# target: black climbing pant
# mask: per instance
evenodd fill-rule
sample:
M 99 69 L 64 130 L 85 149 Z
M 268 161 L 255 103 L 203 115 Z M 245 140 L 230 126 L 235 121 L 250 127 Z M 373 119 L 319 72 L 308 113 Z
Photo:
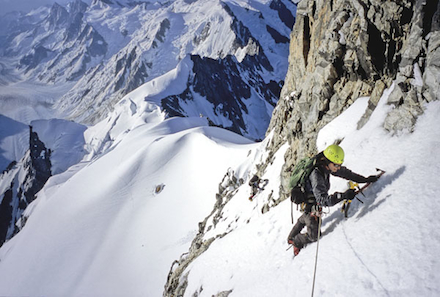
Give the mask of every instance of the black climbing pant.
M 318 237 L 319 222 L 319 218 L 310 214 L 312 213 L 304 213 L 298 220 L 292 229 L 288 237 L 288 241 L 292 240 L 295 246 L 300 249 L 309 243 L 317 241 Z M 305 226 L 307 227 L 307 233 L 300 233 Z

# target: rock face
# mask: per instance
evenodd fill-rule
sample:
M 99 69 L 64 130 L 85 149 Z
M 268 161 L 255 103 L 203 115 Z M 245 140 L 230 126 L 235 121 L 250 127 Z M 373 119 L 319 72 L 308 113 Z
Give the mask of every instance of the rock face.
M 439 99 L 439 57 L 440 53 L 439 42 L 440 34 L 439 27 L 440 1 L 372 1 L 356 0 L 350 1 L 336 0 L 332 1 L 304 0 L 298 4 L 296 23 L 291 34 L 289 69 L 278 105 L 274 111 L 268 131 L 275 131 L 270 150 L 276 151 L 283 143 L 289 142 L 290 148 L 285 154 L 286 163 L 282 173 L 283 184 L 279 201 L 285 199 L 287 192 L 287 181 L 295 161 L 304 155 L 316 153 L 315 143 L 318 131 L 348 107 L 359 97 L 370 96 L 369 107 L 358 126 L 365 124 L 378 102 L 384 90 L 396 82 L 388 103 L 396 106 L 386 119 L 385 128 L 390 131 L 411 130 L 417 118 L 423 111 L 422 107 L 423 103 Z
M 39 192 L 51 175 L 51 163 L 50 159 L 51 151 L 45 147 L 44 143 L 40 141 L 37 134 L 30 128 L 29 150 L 19 162 L 12 162 L 4 172 L 0 176 L 0 247 L 7 240 L 11 238 L 24 226 L 26 218 L 22 216 L 24 211 L 29 204 L 36 198 L 36 194 Z

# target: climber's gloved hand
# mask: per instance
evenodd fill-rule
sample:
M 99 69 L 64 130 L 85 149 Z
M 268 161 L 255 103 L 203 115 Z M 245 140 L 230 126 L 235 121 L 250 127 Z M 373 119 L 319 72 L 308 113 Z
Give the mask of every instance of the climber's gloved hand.
M 376 182 L 379 178 L 377 175 L 370 175 L 370 176 L 366 178 L 366 182 L 368 183 L 372 183 Z
M 354 189 L 348 189 L 350 190 L 345 191 L 347 192 L 341 193 L 341 200 L 353 200 L 353 199 L 356 195 L 356 193 Z

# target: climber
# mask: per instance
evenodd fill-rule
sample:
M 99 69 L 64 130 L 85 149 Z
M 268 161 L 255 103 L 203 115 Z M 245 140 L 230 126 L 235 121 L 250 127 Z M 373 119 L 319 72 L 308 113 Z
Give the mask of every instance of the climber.
M 256 194 L 262 191 L 264 191 L 266 185 L 268 184 L 269 180 L 267 179 L 260 179 L 260 177 L 256 174 L 250 179 L 249 183 L 248 183 L 251 188 L 251 193 L 249 199 L 251 201 L 252 201 Z
M 322 152 L 316 155 L 316 163 L 314 168 L 311 172 L 305 183 L 305 192 L 308 201 L 303 210 L 304 212 L 293 227 L 288 237 L 288 244 L 293 244 L 295 257 L 303 247 L 309 243 L 314 242 L 318 239 L 319 220 L 321 219 L 322 211 L 322 206 L 332 206 L 344 200 L 351 200 L 355 197 L 356 193 L 354 189 L 350 189 L 342 193 L 327 194 L 330 188 L 330 174 L 339 177 L 360 183 L 371 183 L 377 181 L 379 175 L 373 175 L 366 177 L 360 175 L 353 172 L 347 168 L 341 165 L 344 160 L 344 151 L 339 145 L 330 145 Z M 307 233 L 300 233 L 305 226 L 307 227 Z
M 251 188 L 251 194 L 249 198 L 250 200 L 258 193 L 259 189 L 259 187 L 260 179 L 258 175 L 254 175 L 250 180 L 249 183 L 248 183 Z

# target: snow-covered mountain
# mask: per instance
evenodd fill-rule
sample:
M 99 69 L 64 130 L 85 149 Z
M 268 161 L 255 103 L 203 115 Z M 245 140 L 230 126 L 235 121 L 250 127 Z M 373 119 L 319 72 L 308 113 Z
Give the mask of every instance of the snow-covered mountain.
M 0 296 L 298 296 L 309 295 L 314 284 L 315 296 L 436 296 L 440 295 L 438 250 L 440 246 L 439 227 L 435 219 L 440 206 L 438 201 L 440 165 L 436 160 L 440 146 L 437 57 L 440 53 L 439 1 L 339 1 L 303 0 L 300 5 L 288 75 L 289 86 L 283 88 L 286 97 L 278 101 L 267 136 L 256 144 L 248 135 L 260 130 L 257 119 L 237 119 L 236 110 L 263 110 L 271 105 L 268 100 L 218 100 L 230 91 L 260 96 L 268 91 L 248 87 L 261 78 L 264 82 L 281 68 L 268 71 L 274 60 L 266 46 L 279 36 L 266 26 L 271 37 L 265 42 L 255 39 L 220 57 L 185 51 L 197 48 L 195 40 L 176 36 L 175 21 L 199 23 L 202 14 L 221 26 L 226 19 L 232 28 L 246 36 L 245 26 L 254 35 L 259 23 L 253 20 L 248 28 L 244 14 L 267 20 L 266 13 L 289 3 L 278 1 L 210 1 L 212 7 L 223 7 L 216 12 L 208 9 L 207 1 L 176 1 L 139 4 L 131 1 L 96 0 L 83 12 L 84 20 L 96 20 L 89 32 L 96 30 L 107 43 L 107 51 L 116 50 L 111 57 L 103 57 L 77 81 L 66 81 L 66 77 L 82 67 L 51 73 L 44 61 L 34 68 L 14 68 L 23 57 L 31 59 L 24 43 L 32 41 L 25 32 L 39 22 L 60 28 L 41 42 L 55 40 L 56 32 L 68 35 L 62 27 L 75 22 L 55 6 L 34 11 L 16 24 L 31 24 L 12 39 L 2 38 L 2 45 L 24 41 L 10 56 L 3 55 L 0 67 L 0 161 L 6 166 L 10 160 L 15 160 L 0 177 L 0 219 L 11 216 L 1 230 L 6 235 L 20 231 L 0 247 Z M 346 153 L 344 165 L 363 175 L 375 174 L 377 168 L 385 170 L 386 174 L 365 190 L 360 202 L 354 199 L 346 219 L 338 206 L 325 210 L 320 241 L 309 245 L 294 259 L 286 241 L 292 222 L 302 214 L 285 197 L 283 189 L 290 164 L 304 151 L 319 150 L 339 141 Z M 119 93 L 121 100 L 68 101 L 81 86 L 100 87 L 107 82 L 113 95 L 115 73 L 107 65 L 119 66 L 125 84 L 136 72 L 123 72 L 144 58 L 130 41 L 121 49 L 109 41 L 120 37 L 113 28 L 137 23 L 138 10 L 158 16 L 152 24 L 145 18 L 140 22 L 156 29 L 138 40 L 139 45 L 150 40 L 151 46 L 161 52 L 177 49 L 170 36 L 189 42 L 179 59 L 163 61 L 164 69 L 133 90 Z M 65 119 L 50 119 L 61 109 L 78 120 L 85 105 L 93 109 L 81 118 L 97 122 L 87 127 Z M 248 182 L 256 173 L 268 183 L 251 200 Z M 219 46 L 217 37 L 224 34 L 205 24 L 196 35 L 203 36 L 204 29 L 214 34 L 206 45 L 207 52 Z M 347 181 L 332 178 L 330 192 L 347 190 Z M 85 51 L 79 60 L 88 63 L 94 38 L 80 46 Z M 239 131 L 241 123 L 255 125 L 245 137 L 229 130 Z M 131 40 L 141 31 L 123 26 Z M 32 185 L 48 177 L 38 194 Z M 263 49 L 265 55 L 251 55 L 251 48 Z M 151 70 L 146 63 L 147 72 L 163 65 L 155 60 Z M 235 118 L 218 116 L 225 109 Z M 43 80 L 55 73 L 55 84 Z M 51 60 L 55 69 L 64 60 Z M 30 200 L 24 191 L 34 194 Z M 222 39 L 221 47 L 230 40 Z M 24 16 L 13 14 L 17 20 Z
M 271 113 L 277 101 L 287 69 L 287 61 L 290 32 L 294 23 L 295 5 L 289 0 L 257 1 L 210 1 L 206 0 L 190 1 L 185 0 L 148 2 L 140 1 L 115 1 L 93 0 L 90 6 L 79 0 L 70 3 L 66 8 L 55 3 L 52 7 L 36 10 L 26 15 L 9 14 L 2 21 L 0 52 L 4 76 L 11 76 L 10 72 L 25 77 L 20 80 L 42 82 L 47 84 L 64 85 L 70 90 L 52 102 L 58 117 L 73 119 L 78 122 L 93 124 L 106 117 L 113 107 L 124 95 L 142 85 L 176 68 L 189 55 L 194 63 L 186 80 L 187 87 L 179 92 L 163 98 L 162 107 L 169 116 L 193 116 L 195 105 L 202 103 L 211 107 L 205 114 L 214 125 L 225 127 L 252 139 L 262 139 L 269 123 Z
M 201 241 L 210 248 L 187 267 L 180 280 L 187 284 L 184 296 L 217 296 L 221 292 L 230 292 L 229 296 L 285 296 L 310 294 L 316 244 L 306 247 L 294 261 L 291 250 L 287 251 L 286 237 L 291 227 L 290 201 L 285 201 L 266 213 L 263 208 L 277 194 L 286 145 L 274 156 L 264 175 L 270 182 L 250 203 L 248 181 L 257 170 L 257 165 L 269 157 L 265 149 L 272 136 L 259 143 L 252 143 L 247 139 L 223 129 L 208 126 L 206 120 L 198 117 L 166 119 L 159 106 L 144 100 L 143 92 L 129 94 L 116 106 L 112 116 L 87 131 L 85 140 L 97 154 L 61 174 L 52 177 L 26 212 L 26 227 L 0 249 L 0 295 L 94 296 L 161 296 L 173 261 L 184 263 L 186 251 Z M 346 165 L 361 174 L 372 174 L 377 166 L 388 172 L 364 193 L 363 204 L 354 201 L 347 220 L 337 206 L 324 216 L 322 237 L 319 247 L 316 293 L 327 295 L 385 296 L 406 295 L 436 296 L 440 291 L 436 272 L 440 268 L 435 253 L 440 247 L 437 223 L 426 224 L 425 217 L 434 217 L 439 206 L 434 194 L 440 191 L 437 181 L 440 168 L 430 157 L 439 154 L 439 118 L 440 106 L 437 101 L 425 106 L 425 114 L 420 117 L 413 133 L 391 134 L 382 128 L 385 117 L 392 108 L 387 103 L 388 90 L 366 125 L 359 131 L 355 126 L 368 104 L 368 98 L 361 98 L 348 110 L 321 131 L 317 146 L 321 149 L 338 138 L 343 137 L 342 145 L 347 152 Z M 334 179 L 332 191 L 345 189 L 347 183 Z M 301 213 L 294 209 L 293 215 L 296 219 Z M 101 149 L 104 142 L 108 144 L 105 150 Z M 213 205 L 217 206 L 210 216 Z

